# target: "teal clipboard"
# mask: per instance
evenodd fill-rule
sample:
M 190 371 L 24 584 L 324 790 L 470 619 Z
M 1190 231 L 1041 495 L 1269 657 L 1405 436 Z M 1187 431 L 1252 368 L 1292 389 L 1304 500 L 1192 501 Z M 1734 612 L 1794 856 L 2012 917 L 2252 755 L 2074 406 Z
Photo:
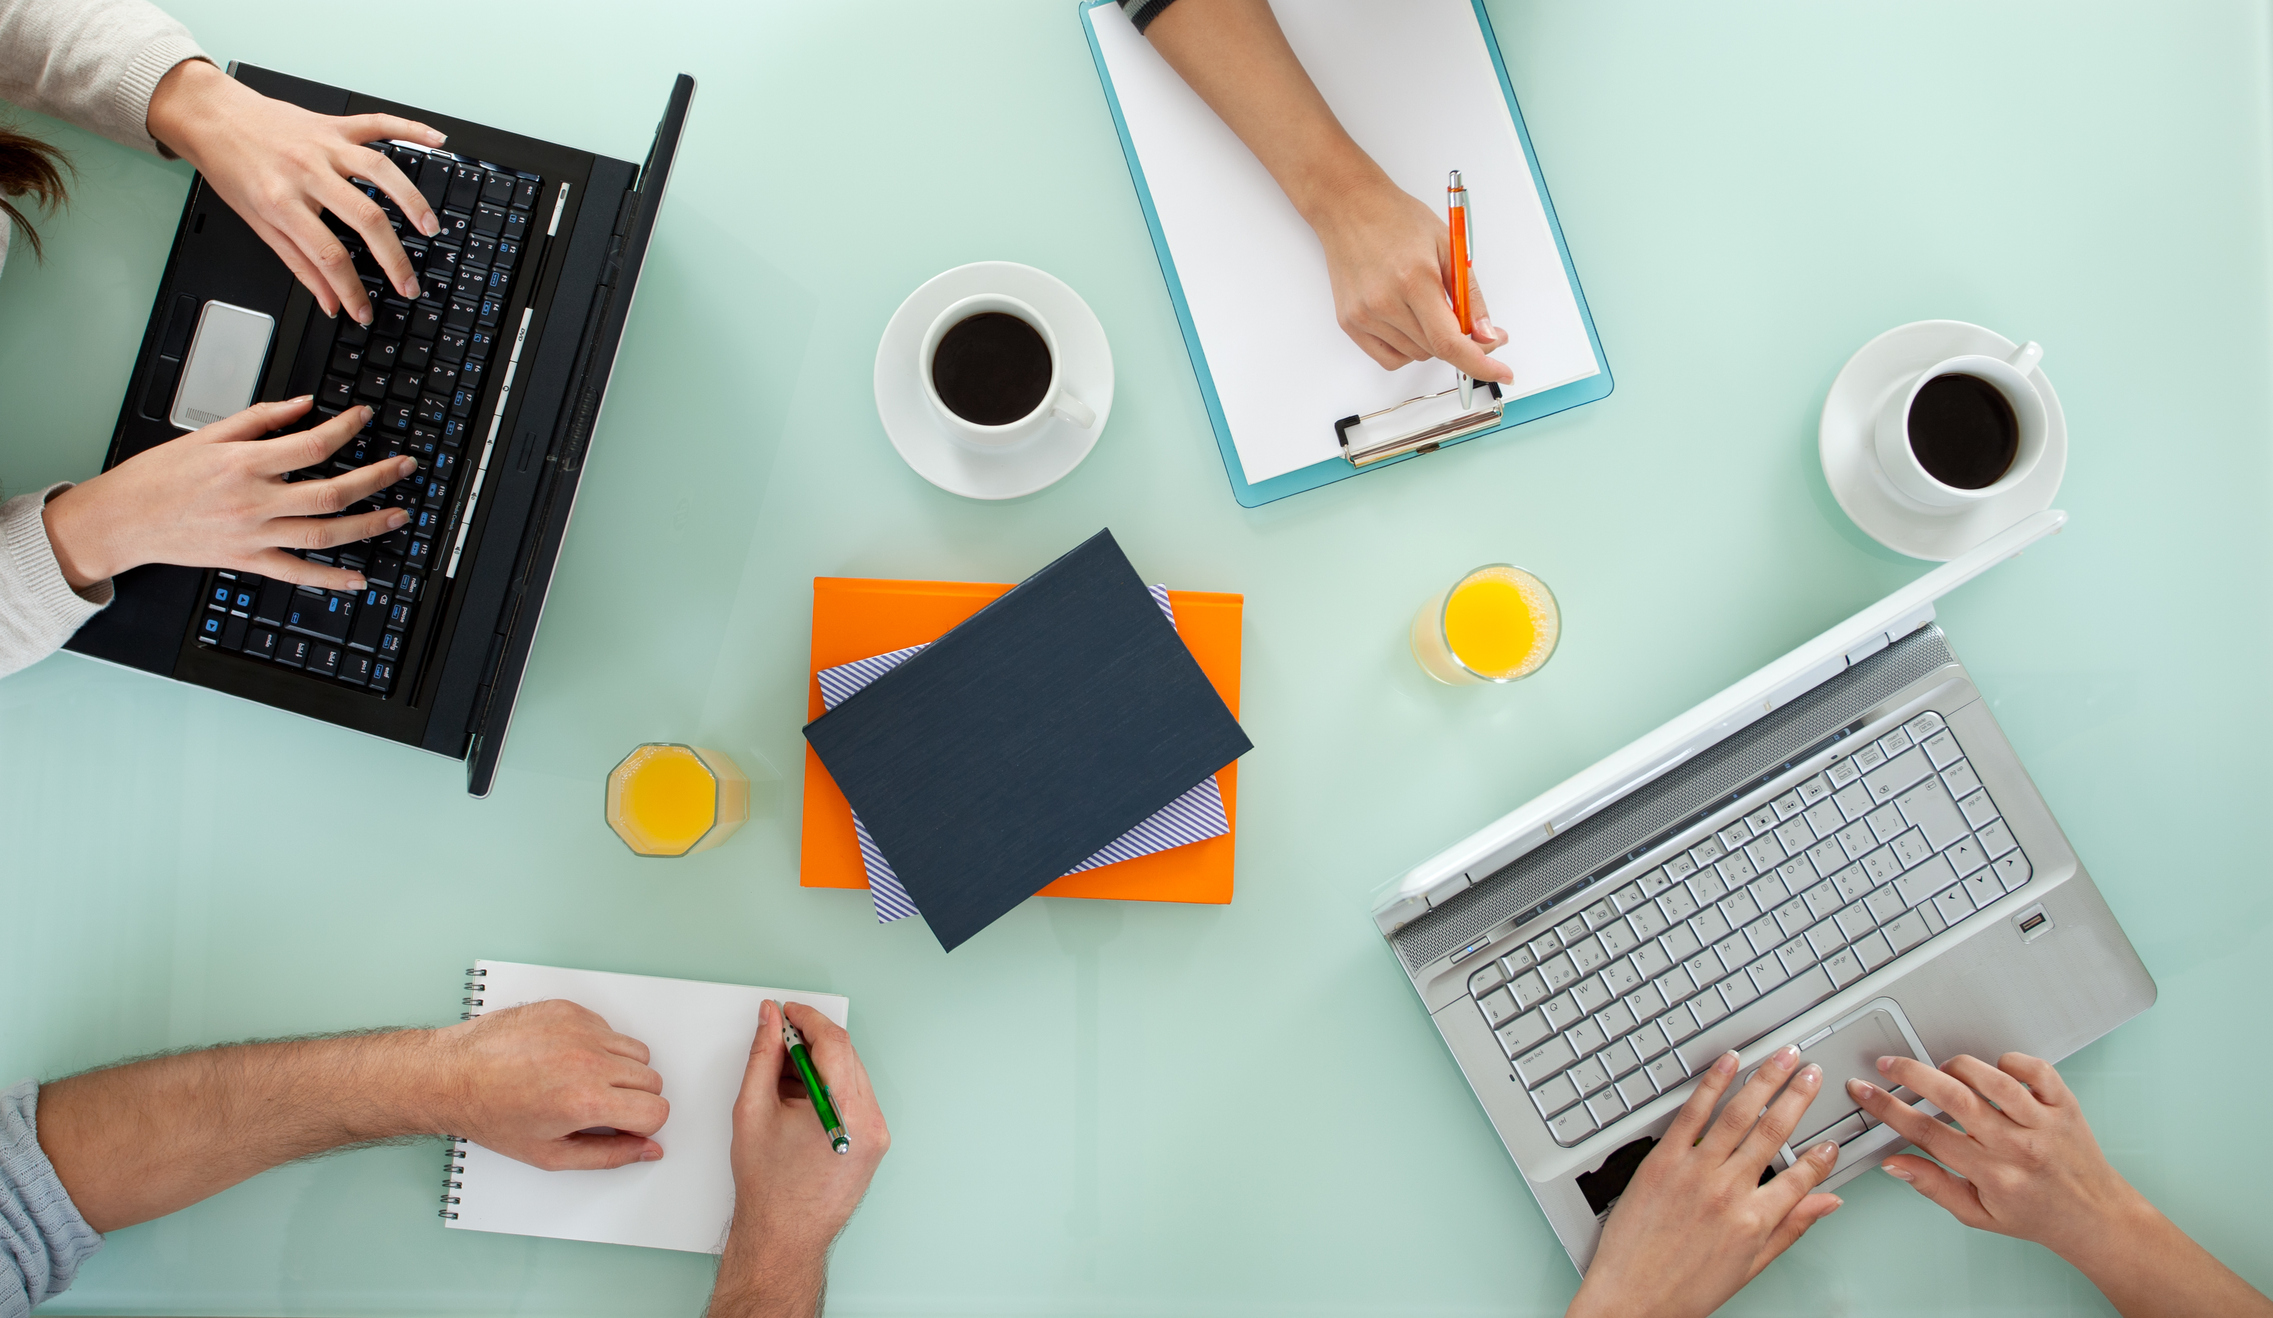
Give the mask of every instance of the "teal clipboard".
M 1118 0 L 1078 0 L 1078 11 L 1102 87 L 1235 498 L 1242 506 L 1254 507 L 1336 481 L 1427 456 L 1417 452 L 1358 468 L 1336 457 L 1253 484 L 1246 479 L 1182 285 L 1094 28 L 1093 10 L 1118 4 Z M 1599 370 L 1599 374 L 1507 403 L 1501 424 L 1446 443 L 1443 447 L 1499 433 L 1520 424 L 1608 397 L 1615 383 L 1517 101 L 1483 0 L 1470 0 L 1487 48 Z

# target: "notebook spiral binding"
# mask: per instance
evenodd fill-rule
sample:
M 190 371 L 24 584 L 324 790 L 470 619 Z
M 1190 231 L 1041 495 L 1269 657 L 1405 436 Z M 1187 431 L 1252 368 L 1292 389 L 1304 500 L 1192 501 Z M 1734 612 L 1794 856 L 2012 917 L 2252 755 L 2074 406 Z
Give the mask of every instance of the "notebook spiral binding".
M 451 1193 L 464 1187 L 458 1178 L 464 1171 L 462 1160 L 469 1142 L 461 1137 L 451 1137 L 445 1171 L 439 1216 L 446 1220 L 457 1220 L 461 1214 L 451 1210 L 462 1202 L 460 1197 Z M 487 971 L 480 968 L 466 968 L 464 989 L 469 992 L 484 990 Z M 484 1006 L 482 998 L 468 997 L 461 1000 L 461 1005 L 469 1008 Z M 469 1010 L 460 1012 L 460 1020 L 470 1020 L 474 1013 Z

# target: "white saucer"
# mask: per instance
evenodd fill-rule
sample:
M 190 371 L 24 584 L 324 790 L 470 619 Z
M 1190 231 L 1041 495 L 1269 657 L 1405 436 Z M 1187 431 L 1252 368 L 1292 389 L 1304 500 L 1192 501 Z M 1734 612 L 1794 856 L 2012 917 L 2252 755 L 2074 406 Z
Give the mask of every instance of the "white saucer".
M 1946 358 L 1972 353 L 2007 359 L 2020 345 L 1988 329 L 1961 321 L 1936 320 L 1910 323 L 1885 332 L 1862 347 L 1842 368 L 1825 399 L 1819 430 L 1819 451 L 1826 479 L 1837 502 L 1859 527 L 1884 546 L 1913 557 L 1945 562 L 2022 519 L 2051 506 L 2063 477 L 2067 456 L 2067 433 L 2058 396 L 2040 366 L 2028 376 L 2045 402 L 2048 422 L 2044 452 L 2030 475 L 2006 494 L 1953 509 L 1930 508 L 1895 490 L 1884 476 L 1874 452 L 1874 429 L 1881 405 L 1899 382 Z
M 921 285 L 895 311 L 879 343 L 874 373 L 874 393 L 880 417 L 893 446 L 913 470 L 937 487 L 972 499 L 1009 500 L 1044 489 L 1070 473 L 1088 454 L 1108 421 L 1116 379 L 1109 345 L 1099 320 L 1080 296 L 1060 280 L 1036 268 L 1009 262 L 980 262 L 950 269 Z M 940 421 L 923 390 L 918 355 L 922 339 L 934 319 L 954 302 L 981 293 L 1001 293 L 1027 302 L 1052 324 L 1063 359 L 1058 365 L 1066 387 L 1095 411 L 1095 424 L 1085 430 L 1057 417 L 1024 442 L 999 449 L 984 449 L 955 437 Z

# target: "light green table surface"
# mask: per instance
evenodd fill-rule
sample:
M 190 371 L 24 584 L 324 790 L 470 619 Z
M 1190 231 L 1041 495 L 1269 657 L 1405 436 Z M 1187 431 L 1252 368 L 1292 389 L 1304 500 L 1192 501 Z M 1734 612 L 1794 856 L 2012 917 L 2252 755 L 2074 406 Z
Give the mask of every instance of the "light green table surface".
M 63 655 L 0 684 L 0 1085 L 146 1051 L 256 1036 L 454 1019 L 459 969 L 481 956 L 845 992 L 896 1143 L 833 1260 L 837 1314 L 1522 1314 L 1559 1312 L 1576 1278 L 1366 915 L 1370 888 L 1924 570 L 1866 540 L 1830 499 L 1815 456 L 1816 409 L 1845 357 L 1892 324 L 1948 316 L 2042 341 L 2072 429 L 2068 532 L 1948 599 L 1941 618 L 2161 986 L 2159 1005 L 2065 1067 L 2118 1166 L 2245 1277 L 2273 1287 L 2265 1013 L 2267 708 L 2269 84 L 2267 7 L 2259 3 L 1491 4 L 1493 17 L 1619 386 L 1607 402 L 1251 512 L 1233 503 L 1071 3 L 394 3 L 384 28 L 436 39 L 392 56 L 373 13 L 279 0 L 178 0 L 208 49 L 636 160 L 681 68 L 702 84 L 493 798 L 471 802 L 451 761 Z M 1107 525 L 1149 581 L 1246 595 L 1238 898 L 1228 908 L 1033 900 L 951 957 L 916 922 L 877 928 L 864 895 L 795 885 L 810 579 L 818 573 L 1012 581 Z M 448 1231 L 435 1218 L 441 1151 L 431 1144 L 362 1151 L 273 1172 L 172 1218 L 117 1233 L 51 1312 L 695 1314 L 713 1273 L 705 1256 Z M 1111 335 L 1120 382 L 1109 429 L 1086 464 L 1050 491 L 1004 506 L 964 501 L 921 482 L 887 446 L 869 394 L 873 346 L 897 302 L 939 269 L 990 257 L 1039 265 L 1083 294 Z M 189 173 L 45 122 L 77 161 L 76 202 L 0 280 L 0 472 L 15 491 L 98 467 Z M 1971 1232 L 1877 1175 L 1731 1306 L 1731 1313 L 2083 1312 L 2102 1303 L 2038 1247 Z M 1460 570 L 1495 559 L 1529 565 L 1559 592 L 1567 636 L 1541 676 L 1507 690 L 1434 686 L 1404 650 L 1410 611 Z M 775 781 L 729 846 L 683 863 L 635 861 L 601 824 L 601 776 L 630 745 L 655 738 L 719 744 Z

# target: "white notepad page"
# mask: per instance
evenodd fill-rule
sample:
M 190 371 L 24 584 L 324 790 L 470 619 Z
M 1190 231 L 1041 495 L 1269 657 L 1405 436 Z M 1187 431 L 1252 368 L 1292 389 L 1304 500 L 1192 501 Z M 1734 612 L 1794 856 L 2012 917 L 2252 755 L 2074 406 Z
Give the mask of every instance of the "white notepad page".
M 842 1026 L 848 1022 L 849 1002 L 843 996 L 483 960 L 477 1015 L 550 998 L 568 999 L 602 1015 L 614 1030 L 645 1042 L 671 1108 L 668 1119 L 654 1137 L 666 1149 L 663 1159 L 604 1171 L 544 1171 L 475 1145 L 464 1149 L 454 1228 L 713 1253 L 721 1251 L 734 1200 L 730 1163 L 731 1118 L 765 999 L 806 1003 Z M 815 1121 L 813 1138 L 826 1138 Z
M 1111 4 L 1088 11 L 1248 482 L 1257 483 L 1340 455 L 1333 422 L 1453 386 L 1454 370 L 1433 360 L 1386 373 L 1338 328 L 1322 246 L 1261 165 Z M 1518 399 L 1597 374 L 1599 366 L 1470 0 L 1282 0 L 1272 7 L 1291 45 L 1340 122 L 1397 184 L 1443 215 L 1447 171 L 1461 169 L 1469 194 L 1474 267 L 1495 324 L 1512 336 L 1496 356 L 1516 373 L 1504 396 Z

